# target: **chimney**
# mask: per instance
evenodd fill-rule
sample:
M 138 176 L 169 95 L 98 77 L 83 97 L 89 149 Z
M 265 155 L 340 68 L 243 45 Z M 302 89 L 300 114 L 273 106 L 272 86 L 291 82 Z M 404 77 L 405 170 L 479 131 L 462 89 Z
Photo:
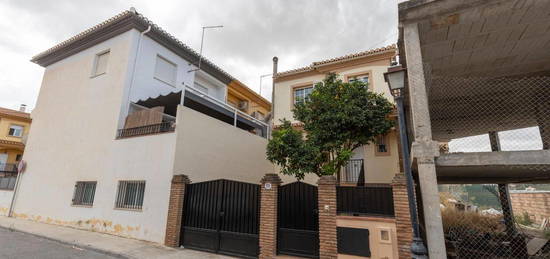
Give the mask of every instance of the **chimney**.
M 21 104 L 19 110 L 21 112 L 25 112 L 26 110 L 26 104 Z

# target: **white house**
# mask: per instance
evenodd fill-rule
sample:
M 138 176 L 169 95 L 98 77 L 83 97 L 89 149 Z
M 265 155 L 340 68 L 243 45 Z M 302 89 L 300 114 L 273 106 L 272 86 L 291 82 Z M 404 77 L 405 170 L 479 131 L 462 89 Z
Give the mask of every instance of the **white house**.
M 265 158 L 266 137 L 269 131 L 267 124 L 242 113 L 226 104 L 227 84 L 235 79 L 205 58 L 199 71 L 197 65 L 200 55 L 133 10 L 129 10 L 109 19 L 33 57 L 32 61 L 46 68 L 38 100 L 32 115 L 33 122 L 23 159 L 27 162 L 27 168 L 19 183 L 13 215 L 18 218 L 69 226 L 162 243 L 165 236 L 171 179 L 174 174 L 184 173 L 194 182 L 224 178 L 249 183 L 259 183 L 264 174 L 273 171 L 273 167 Z

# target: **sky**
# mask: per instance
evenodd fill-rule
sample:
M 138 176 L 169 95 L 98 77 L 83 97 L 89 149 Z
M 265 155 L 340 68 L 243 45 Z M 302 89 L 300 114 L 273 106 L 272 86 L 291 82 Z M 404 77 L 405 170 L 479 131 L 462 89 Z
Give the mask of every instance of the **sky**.
M 44 69 L 28 60 L 35 55 L 131 7 L 135 7 L 137 11 L 198 52 L 200 46 L 202 26 L 223 25 L 221 29 L 207 30 L 202 54 L 210 60 L 257 92 L 260 92 L 260 75 L 272 73 L 272 56 L 279 56 L 279 72 L 308 65 L 312 62 L 393 44 L 397 39 L 397 0 L 276 0 L 234 0 L 230 1 L 214 0 L 156 1 L 106 0 L 83 1 L 69 0 L 0 0 L 0 107 L 18 109 L 20 104 L 26 104 L 32 111 L 37 99 Z M 263 77 L 261 91 L 262 97 L 271 98 L 271 77 Z

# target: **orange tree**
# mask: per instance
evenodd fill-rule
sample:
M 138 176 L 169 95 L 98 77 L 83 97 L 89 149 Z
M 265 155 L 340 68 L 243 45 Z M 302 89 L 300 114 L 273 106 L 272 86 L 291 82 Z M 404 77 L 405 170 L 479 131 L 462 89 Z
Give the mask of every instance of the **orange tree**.
M 283 119 L 279 128 L 273 132 L 266 151 L 268 160 L 280 167 L 281 173 L 293 176 L 300 180 L 308 173 L 313 173 L 319 176 L 336 174 L 351 158 L 354 149 L 373 142 L 377 136 L 388 132 L 395 123 L 388 117 L 394 106 L 383 95 L 370 91 L 367 84 L 359 81 L 345 82 L 339 79 L 337 75 L 332 73 L 328 75 L 322 82 L 316 84 L 310 95 L 305 99 L 297 103 L 292 111 L 295 119 L 303 123 L 303 130 L 294 129 L 289 120 Z

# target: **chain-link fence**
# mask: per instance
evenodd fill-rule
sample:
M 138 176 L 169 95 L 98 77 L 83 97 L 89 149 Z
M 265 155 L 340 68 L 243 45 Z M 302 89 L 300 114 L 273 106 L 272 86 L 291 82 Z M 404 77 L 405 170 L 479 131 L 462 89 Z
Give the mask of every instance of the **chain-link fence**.
M 532 215 L 521 213 L 514 215 L 514 210 L 501 206 L 502 188 L 500 191 L 498 185 L 440 185 L 441 210 L 447 249 L 448 258 L 473 259 L 482 258 L 493 259 L 509 259 L 516 258 L 535 259 L 550 258 L 550 242 L 546 239 L 550 237 L 550 230 L 545 222 L 539 223 L 532 221 Z
M 466 78 L 440 77 L 429 79 L 428 91 L 433 138 L 442 142 L 448 142 L 450 152 L 492 152 L 490 139 L 488 133 L 496 132 L 500 141 L 500 150 L 505 151 L 534 150 L 548 149 L 550 144 L 550 77 L 506 78 Z

